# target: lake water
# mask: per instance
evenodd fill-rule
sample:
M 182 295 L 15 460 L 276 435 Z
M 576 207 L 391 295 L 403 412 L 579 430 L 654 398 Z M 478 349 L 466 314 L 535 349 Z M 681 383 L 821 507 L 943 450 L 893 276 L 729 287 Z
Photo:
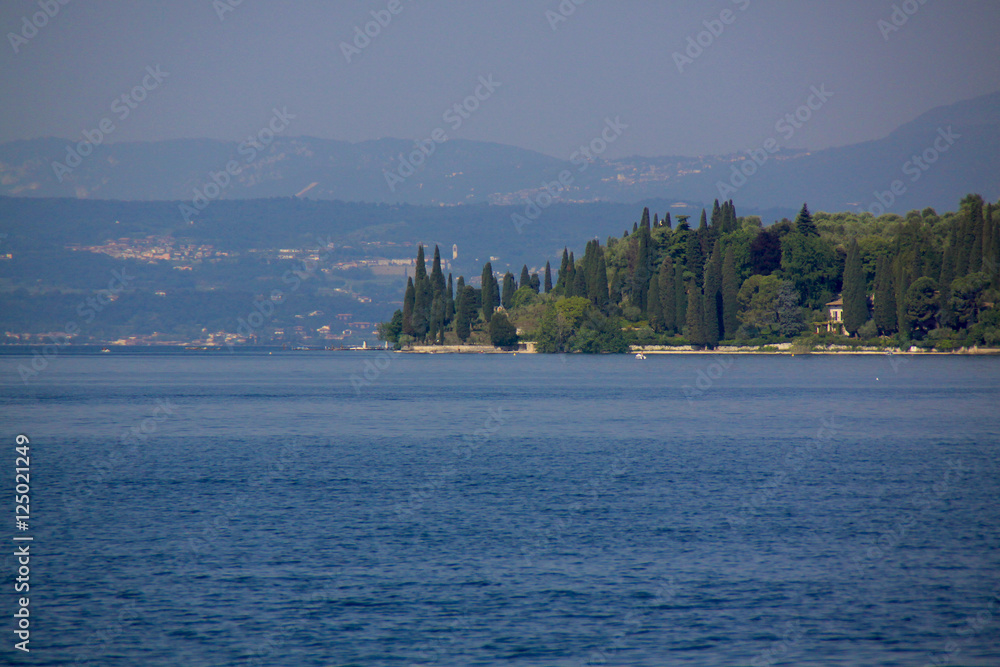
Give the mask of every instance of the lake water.
M 628 356 L 422 356 L 378 352 L 59 357 L 25 383 L 16 371 L 29 357 L 0 356 L 5 479 L 12 484 L 17 433 L 31 437 L 31 529 L 19 533 L 10 515 L 2 576 L 10 583 L 16 574 L 13 537 L 30 535 L 30 655 L 13 649 L 16 593 L 5 583 L 2 659 L 8 664 L 181 665 L 1000 665 L 1000 358 L 669 355 L 638 361 Z

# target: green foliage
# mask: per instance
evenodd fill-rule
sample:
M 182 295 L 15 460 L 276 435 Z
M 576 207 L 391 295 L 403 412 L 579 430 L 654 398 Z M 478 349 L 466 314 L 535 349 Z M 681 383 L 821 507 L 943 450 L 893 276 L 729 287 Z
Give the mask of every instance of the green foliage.
M 396 343 L 399 337 L 402 333 L 403 323 L 403 314 L 401 310 L 397 309 L 389 322 L 380 323 L 377 328 L 378 336 L 380 340 L 392 343 Z
M 516 328 L 509 320 L 506 314 L 502 311 L 494 314 L 489 323 L 489 333 L 491 344 L 497 347 L 511 347 L 517 345 L 518 339 Z
M 906 292 L 905 311 L 909 330 L 917 339 L 921 339 L 935 326 L 936 302 L 936 293 L 937 283 L 932 279 L 925 276 L 915 281 Z
M 837 290 L 840 271 L 834 250 L 828 242 L 817 236 L 793 233 L 785 236 L 782 240 L 781 274 L 784 279 L 791 281 L 804 300 L 804 306 L 811 308 L 817 308 L 830 301 Z
M 848 248 L 843 280 L 843 307 L 844 325 L 849 334 L 855 335 L 868 319 L 867 288 L 867 282 L 862 272 L 862 266 L 859 246 L 855 238 L 850 244 Z

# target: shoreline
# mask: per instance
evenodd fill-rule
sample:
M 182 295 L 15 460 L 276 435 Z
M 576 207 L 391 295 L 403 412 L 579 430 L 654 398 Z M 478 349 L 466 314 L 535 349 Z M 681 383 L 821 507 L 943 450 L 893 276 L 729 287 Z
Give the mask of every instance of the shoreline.
M 1000 355 L 1000 348 L 962 348 L 952 351 L 927 350 L 913 347 L 907 350 L 896 348 L 865 348 L 855 349 L 845 346 L 807 349 L 796 347 L 790 343 L 783 343 L 770 346 L 752 347 L 721 346 L 717 348 L 696 350 L 689 346 L 631 346 L 629 354 L 659 355 L 684 354 L 731 355 L 735 354 L 748 355 L 836 355 L 933 356 L 951 355 L 966 356 L 989 356 Z M 481 345 L 420 345 L 402 349 L 397 352 L 410 354 L 540 354 L 531 349 L 504 349 Z

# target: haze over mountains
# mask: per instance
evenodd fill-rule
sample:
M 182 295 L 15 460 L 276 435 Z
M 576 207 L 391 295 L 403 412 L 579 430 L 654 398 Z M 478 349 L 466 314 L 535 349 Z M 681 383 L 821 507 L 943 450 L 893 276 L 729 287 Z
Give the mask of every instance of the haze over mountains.
M 1000 198 L 1000 92 L 929 111 L 879 140 L 819 151 L 783 148 L 789 125 L 776 124 L 773 135 L 740 154 L 691 157 L 637 157 L 588 161 L 578 153 L 561 159 L 513 146 L 457 139 L 439 144 L 413 174 L 400 166 L 400 155 L 413 153 L 416 144 L 412 140 L 384 139 L 355 143 L 308 137 L 261 136 L 259 144 L 198 139 L 143 143 L 107 143 L 80 146 L 80 158 L 70 157 L 78 145 L 57 137 L 0 143 L 0 194 L 10 196 L 193 202 L 198 192 L 208 200 L 299 196 L 314 199 L 413 204 L 526 203 L 567 169 L 573 178 L 558 198 L 565 202 L 601 201 L 631 203 L 652 199 L 687 201 L 699 206 L 730 197 L 742 208 L 795 209 L 807 200 L 813 210 L 864 210 L 898 212 L 931 206 L 945 211 L 968 192 L 980 192 L 988 201 Z M 387 172 L 406 177 L 387 179 Z

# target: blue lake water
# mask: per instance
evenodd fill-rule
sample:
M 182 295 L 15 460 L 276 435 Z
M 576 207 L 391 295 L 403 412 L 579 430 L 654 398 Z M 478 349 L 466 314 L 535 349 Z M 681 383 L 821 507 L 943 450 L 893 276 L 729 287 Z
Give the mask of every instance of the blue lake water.
M 669 355 L 638 361 L 626 356 L 426 356 L 383 353 L 289 353 L 242 355 L 61 356 L 25 383 L 16 370 L 30 357 L 0 356 L 0 404 L 6 485 L 12 486 L 16 434 L 31 437 L 31 518 L 28 532 L 15 531 L 12 497 L 5 531 L 2 662 L 37 665 L 1000 665 L 1000 358 Z M 13 536 L 31 536 L 30 655 L 14 650 Z

